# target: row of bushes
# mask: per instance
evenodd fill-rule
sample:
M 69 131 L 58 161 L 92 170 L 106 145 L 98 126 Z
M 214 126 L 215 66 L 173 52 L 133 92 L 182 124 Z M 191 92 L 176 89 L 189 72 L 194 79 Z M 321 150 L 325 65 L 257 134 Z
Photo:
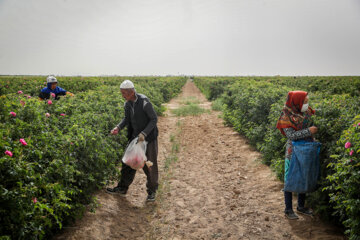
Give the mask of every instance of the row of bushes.
M 91 194 L 109 181 L 119 178 L 119 173 L 116 167 L 120 162 L 127 140 L 124 132 L 116 136 L 109 135 L 110 130 L 122 119 L 124 102 L 119 89 L 119 85 L 124 78 L 99 79 L 95 78 L 83 78 L 89 88 L 65 88 L 74 93 L 75 97 L 63 97 L 59 100 L 41 101 L 35 96 L 29 98 L 31 91 L 27 88 L 18 86 L 24 86 L 35 79 L 27 81 L 21 78 L 27 84 L 21 85 L 16 82 L 12 83 L 19 87 L 15 92 L 22 90 L 23 94 L 11 93 L 0 96 L 0 149 L 2 153 L 0 157 L 0 216 L 1 220 L 0 231 L 0 238 L 19 239 L 37 239 L 48 238 L 55 231 L 74 219 L 81 216 L 85 208 L 92 200 Z M 138 79 L 133 78 L 137 91 L 146 95 L 150 98 L 156 111 L 160 116 L 163 110 L 161 104 L 178 94 L 186 79 L 182 78 Z M 74 79 L 61 79 L 59 86 L 72 86 Z M 97 84 L 99 80 L 105 84 Z
M 4 95 L 13 93 L 17 93 L 19 91 L 26 91 L 26 93 L 32 96 L 38 96 L 39 92 L 42 88 L 46 87 L 46 80 L 47 76 L 0 76 L 0 95 Z M 98 87 L 103 84 L 100 78 L 92 77 L 85 78 L 83 77 L 57 77 L 60 86 L 63 88 L 72 92 L 77 92 L 90 90 Z
M 163 87 L 164 83 L 167 86 L 170 84 L 174 84 L 173 79 L 175 82 L 180 79 L 185 79 L 182 77 L 161 77 L 161 81 L 157 81 L 160 77 L 79 77 L 60 77 L 56 77 L 59 82 L 59 86 L 71 92 L 78 92 L 92 90 L 104 85 L 118 87 L 121 82 L 126 79 L 130 79 L 135 82 L 139 81 L 140 82 L 149 86 L 153 86 L 160 87 L 163 92 L 163 99 L 169 99 L 172 95 L 172 91 L 177 91 L 176 87 L 174 90 L 171 87 Z M 17 93 L 18 91 L 22 91 L 27 94 L 31 96 L 37 96 L 42 88 L 46 87 L 46 80 L 47 76 L 0 76 L 0 96 L 13 93 Z
M 282 77 L 279 76 L 275 77 L 210 77 L 212 78 L 204 77 L 195 77 L 197 85 L 207 97 L 209 100 L 214 100 L 224 93 L 224 90 L 231 84 L 237 81 L 247 81 L 249 80 L 257 82 L 266 82 L 274 84 L 278 86 L 288 86 L 294 89 L 305 89 L 310 92 L 321 92 L 332 95 L 335 94 L 342 94 L 346 93 L 352 96 L 360 96 L 360 78 L 355 76 L 328 77 L 318 76 L 286 77 Z
M 273 77 L 213 78 L 199 77 L 194 79 L 196 84 L 206 95 L 210 99 L 222 102 L 223 106 L 223 116 L 226 122 L 242 135 L 246 136 L 250 143 L 263 153 L 263 163 L 270 165 L 280 179 L 283 180 L 284 172 L 284 159 L 286 138 L 282 136 L 277 128 L 276 124 L 286 100 L 287 92 L 295 90 L 304 90 L 309 92 L 310 106 L 316 109 L 316 114 L 312 120 L 314 125 L 318 127 L 320 131 L 315 135 L 316 139 L 322 143 L 321 162 L 322 177 L 319 190 L 310 195 L 309 202 L 317 211 L 322 216 L 331 220 L 341 219 L 341 221 L 347 229 L 347 233 L 354 239 L 360 236 L 360 192 L 358 188 L 360 176 L 360 169 L 359 146 L 357 128 L 358 118 L 354 119 L 360 112 L 359 98 L 360 94 L 360 77 L 354 77 Z M 353 152 L 350 157 L 350 151 L 344 147 L 344 139 L 352 139 Z M 351 126 L 351 130 L 344 130 Z M 350 166 L 348 159 L 352 160 Z

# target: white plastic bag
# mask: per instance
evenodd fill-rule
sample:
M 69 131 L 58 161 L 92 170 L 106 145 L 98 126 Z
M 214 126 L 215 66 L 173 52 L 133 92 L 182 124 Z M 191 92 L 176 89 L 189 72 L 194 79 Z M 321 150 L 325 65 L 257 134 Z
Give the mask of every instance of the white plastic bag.
M 134 169 L 137 170 L 143 168 L 145 163 L 147 160 L 147 158 L 145 154 L 146 152 L 147 143 L 146 141 L 142 141 L 138 142 L 138 137 L 134 139 L 133 139 L 128 146 L 122 159 L 122 162 Z M 148 161 L 147 164 L 148 167 L 152 165 L 152 163 Z

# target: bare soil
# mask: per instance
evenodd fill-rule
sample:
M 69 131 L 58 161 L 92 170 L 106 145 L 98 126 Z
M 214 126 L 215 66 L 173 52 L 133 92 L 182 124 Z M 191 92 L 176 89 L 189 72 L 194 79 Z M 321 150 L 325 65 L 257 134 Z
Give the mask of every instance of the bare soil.
M 323 223 L 316 217 L 299 216 L 299 220 L 289 220 L 284 217 L 283 184 L 277 179 L 269 168 L 261 163 L 261 154 L 248 145 L 246 140 L 229 127 L 224 126 L 223 120 L 219 117 L 220 113 L 212 111 L 198 116 L 174 117 L 169 110 L 166 116 L 159 117 L 159 153 L 158 158 L 161 184 L 155 203 L 145 203 L 146 196 L 145 185 L 146 181 L 145 174 L 139 170 L 126 197 L 107 194 L 103 189 L 95 194 L 100 205 L 95 213 L 87 212 L 83 218 L 70 227 L 65 228 L 55 239 L 215 239 L 345 239 L 341 232 L 333 226 Z M 190 80 L 184 87 L 181 95 L 167 104 L 168 110 L 180 107 L 184 98 L 195 97 L 200 101 L 200 107 L 210 109 L 211 105 Z M 175 153 L 178 159 L 165 169 L 165 164 L 169 157 L 174 154 L 173 147 L 176 142 L 180 149 Z M 294 196 L 294 207 L 297 200 Z

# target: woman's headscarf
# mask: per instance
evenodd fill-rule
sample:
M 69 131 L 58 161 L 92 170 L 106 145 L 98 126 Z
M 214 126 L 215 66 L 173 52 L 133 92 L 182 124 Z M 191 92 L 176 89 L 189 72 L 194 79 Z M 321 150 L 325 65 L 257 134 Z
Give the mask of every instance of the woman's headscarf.
M 304 128 L 304 122 L 309 119 L 309 117 L 315 113 L 313 109 L 309 107 L 307 111 L 303 113 L 301 110 L 305 99 L 308 94 L 307 92 L 303 91 L 290 91 L 288 94 L 286 102 L 276 126 L 281 132 L 284 136 L 285 134 L 282 128 L 292 128 L 296 130 L 300 130 Z

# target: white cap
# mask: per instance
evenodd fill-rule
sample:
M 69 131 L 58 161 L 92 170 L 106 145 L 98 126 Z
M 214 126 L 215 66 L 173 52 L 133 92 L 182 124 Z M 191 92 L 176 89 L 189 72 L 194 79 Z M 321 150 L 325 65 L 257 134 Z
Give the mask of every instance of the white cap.
M 134 84 L 129 80 L 125 80 L 121 83 L 120 88 L 121 89 L 134 89 Z
M 57 82 L 57 80 L 53 75 L 52 77 L 51 75 L 47 77 L 47 83 L 53 83 Z

